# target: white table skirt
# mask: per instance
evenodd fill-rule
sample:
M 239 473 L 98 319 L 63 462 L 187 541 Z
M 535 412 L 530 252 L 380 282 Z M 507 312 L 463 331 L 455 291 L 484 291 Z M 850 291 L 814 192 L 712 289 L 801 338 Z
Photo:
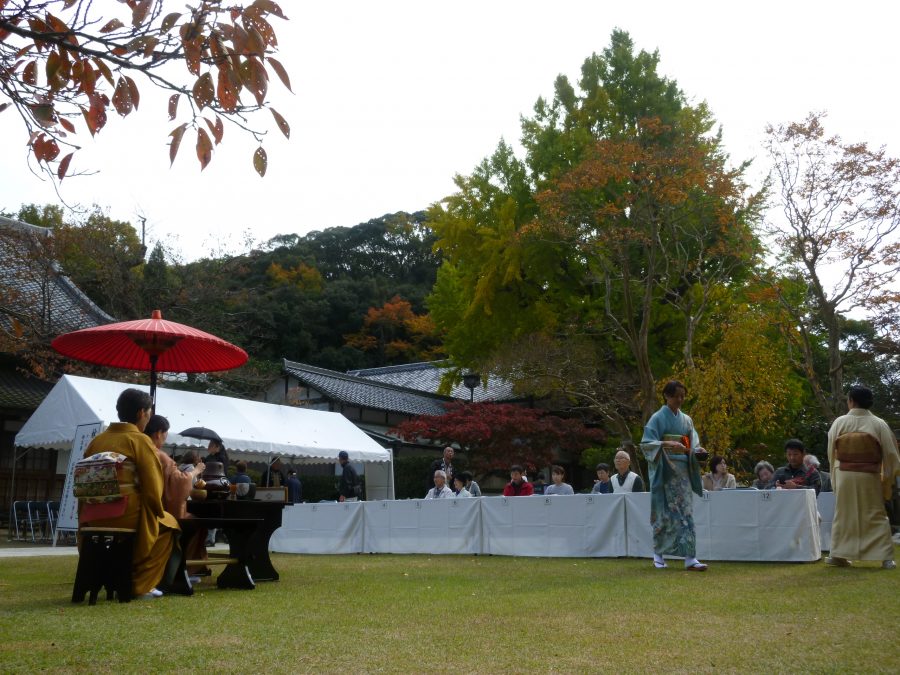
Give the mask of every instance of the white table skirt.
M 834 517 L 835 501 L 834 492 L 823 492 L 818 495 L 817 502 L 818 510 L 821 518 L 820 527 L 820 531 L 821 547 L 822 551 L 830 551 L 831 535 L 833 521 Z
M 479 499 L 464 498 L 456 499 L 381 501 L 364 503 L 364 527 L 363 550 L 369 553 L 477 554 L 482 553 L 482 513 Z
M 361 553 L 483 554 L 540 557 L 652 557 L 649 492 L 632 494 L 516 497 L 490 497 L 470 499 L 410 500 L 292 505 L 285 508 L 282 526 L 272 535 L 270 549 L 276 552 L 320 554 Z M 820 530 L 817 522 L 815 494 L 811 491 L 771 491 L 733 490 L 695 496 L 694 511 L 699 558 L 712 560 L 779 561 L 811 561 L 820 559 Z
M 624 495 L 584 495 L 562 496 L 555 495 L 524 497 L 486 497 L 481 499 L 483 527 L 483 553 L 497 555 L 552 557 L 618 557 L 626 555 L 624 512 L 625 508 Z
M 319 554 L 336 554 L 361 553 L 363 546 L 363 507 L 366 502 L 350 502 L 342 503 L 332 502 L 330 503 L 300 504 L 286 506 L 283 512 L 282 525 L 271 535 L 269 547 L 271 551 L 290 553 Z
M 816 497 L 813 490 L 728 490 L 715 492 L 706 492 L 703 497 L 694 496 L 694 518 L 697 537 L 697 557 L 701 559 L 741 561 L 781 561 L 804 562 L 818 560 L 821 556 L 820 538 L 816 510 Z M 652 531 L 650 525 L 650 493 L 634 493 L 626 495 L 626 528 L 628 536 L 628 557 L 652 557 Z

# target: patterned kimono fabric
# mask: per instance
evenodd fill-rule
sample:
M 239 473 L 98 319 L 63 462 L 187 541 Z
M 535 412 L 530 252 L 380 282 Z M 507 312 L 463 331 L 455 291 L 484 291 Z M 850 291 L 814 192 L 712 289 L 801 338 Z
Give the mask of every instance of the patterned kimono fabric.
M 131 423 L 112 423 L 108 429 L 93 439 L 85 452 L 85 458 L 102 451 L 118 452 L 134 462 L 138 479 L 137 493 L 128 495 L 127 505 L 122 515 L 112 518 L 100 518 L 87 522 L 81 517 L 81 525 L 99 527 L 136 528 L 132 573 L 133 577 L 133 591 L 136 596 L 146 594 L 162 580 L 171 554 L 176 541 L 174 536 L 179 529 L 178 522 L 163 506 L 163 472 L 155 448 L 149 438 Z
M 692 448 L 699 446 L 699 440 L 690 417 L 680 411 L 675 415 L 668 406 L 664 406 L 648 420 L 641 443 L 641 448 L 648 463 L 651 498 L 651 520 L 655 553 L 688 558 L 696 557 L 696 537 L 693 516 L 693 493 L 703 496 L 698 462 L 693 454 L 680 454 L 663 447 L 661 443 L 670 436 L 684 437 L 690 443 L 682 443 Z

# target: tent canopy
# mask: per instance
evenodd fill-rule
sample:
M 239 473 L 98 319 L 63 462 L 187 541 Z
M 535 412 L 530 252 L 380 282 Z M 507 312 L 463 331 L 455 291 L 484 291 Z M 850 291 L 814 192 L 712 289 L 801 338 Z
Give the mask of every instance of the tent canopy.
M 250 455 L 279 456 L 290 458 L 296 463 L 336 463 L 340 450 L 346 450 L 352 462 L 391 462 L 391 454 L 340 414 L 206 394 L 161 388 L 158 393 L 158 413 L 166 417 L 171 425 L 167 445 L 182 447 L 206 446 L 207 442 L 179 436 L 173 431 L 195 426 L 205 426 L 218 432 L 231 456 Z M 100 422 L 107 424 L 118 420 L 115 405 L 120 392 L 130 387 L 148 391 L 148 387 L 117 382 L 66 375 L 55 386 L 16 436 L 15 444 L 20 447 L 40 447 L 52 449 L 70 449 L 78 425 Z

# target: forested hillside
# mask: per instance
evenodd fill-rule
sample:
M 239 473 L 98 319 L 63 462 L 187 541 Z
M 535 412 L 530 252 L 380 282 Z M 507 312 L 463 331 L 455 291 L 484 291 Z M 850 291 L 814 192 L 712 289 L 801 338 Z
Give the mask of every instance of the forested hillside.
M 45 245 L 73 281 L 104 309 L 121 321 L 149 316 L 152 309 L 161 309 L 165 318 L 193 325 L 243 346 L 252 357 L 249 366 L 220 376 L 217 386 L 238 394 L 253 395 L 264 380 L 279 372 L 281 359 L 287 358 L 338 370 L 402 363 L 440 356 L 440 342 L 423 304 L 431 290 L 439 261 L 432 249 L 434 238 L 423 226 L 424 212 L 389 214 L 352 227 L 336 227 L 303 235 L 283 234 L 244 254 L 205 258 L 184 264 L 161 241 L 147 255 L 133 225 L 110 219 L 98 208 L 81 220 L 66 219 L 60 207 L 28 205 L 6 215 L 34 224 L 53 228 L 54 238 Z

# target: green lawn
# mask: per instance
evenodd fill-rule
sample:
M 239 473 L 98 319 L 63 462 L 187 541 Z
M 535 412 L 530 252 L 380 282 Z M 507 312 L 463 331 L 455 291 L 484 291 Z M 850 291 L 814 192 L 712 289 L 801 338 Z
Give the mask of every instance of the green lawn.
M 763 564 L 713 563 L 708 573 L 687 573 L 676 566 L 657 572 L 646 559 L 549 559 L 451 556 L 301 556 L 272 555 L 282 580 L 258 585 L 255 591 L 221 591 L 209 584 L 192 598 L 174 596 L 125 604 L 72 605 L 69 601 L 76 557 L 0 558 L 0 671 L 159 672 L 523 672 L 634 672 L 897 672 L 900 668 L 900 571 L 884 571 L 874 566 L 845 569 L 826 568 L 823 564 Z

